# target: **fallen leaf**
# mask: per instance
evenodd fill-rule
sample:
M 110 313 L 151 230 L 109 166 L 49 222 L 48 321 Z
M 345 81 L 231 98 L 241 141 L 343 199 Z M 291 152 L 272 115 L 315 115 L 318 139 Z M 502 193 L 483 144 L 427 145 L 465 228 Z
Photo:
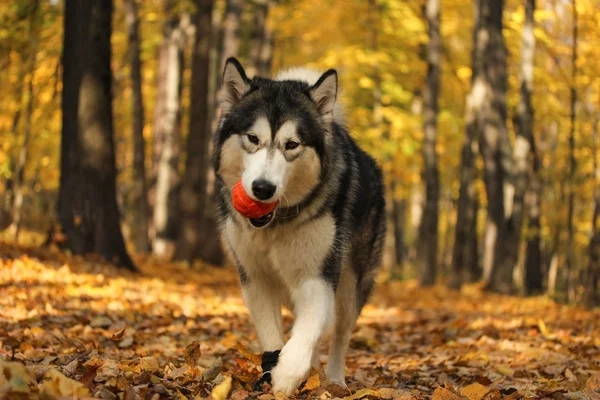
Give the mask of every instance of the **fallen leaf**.
M 222 365 L 222 361 L 220 357 L 214 361 L 212 366 L 203 373 L 201 377 L 201 381 L 206 382 L 212 382 L 220 374 Z
M 211 392 L 211 397 L 210 395 L 211 400 L 225 400 L 229 394 L 231 390 L 232 384 L 232 380 L 231 376 L 226 376 L 224 380 L 219 384 L 214 387 Z
M 79 364 L 78 360 L 74 360 L 71 362 L 63 368 L 63 371 L 66 375 L 71 376 L 75 373 Z
M 491 400 L 500 399 L 501 397 L 500 393 L 484 386 L 479 383 L 474 383 L 460 390 L 461 394 L 466 397 L 470 400 Z
M 591 376 L 588 379 L 586 383 L 586 389 L 595 391 L 600 389 L 600 372 L 596 372 Z
M 89 325 L 94 328 L 107 328 L 111 326 L 113 321 L 109 318 L 105 316 L 99 316 L 97 317 L 96 317 L 91 320 Z
M 0 394 L 5 393 L 30 393 L 29 383 L 33 381 L 33 377 L 28 372 L 23 364 L 16 362 L 7 362 L 0 360 Z
M 41 389 L 41 395 L 42 399 L 59 399 L 65 397 L 72 397 L 89 396 L 89 390 L 81 383 L 67 377 L 55 369 L 51 369 L 46 373 Z
M 125 327 L 113 333 L 111 337 L 111 340 L 116 341 L 120 341 L 123 336 L 125 332 Z
M 146 357 L 140 358 L 139 364 L 142 371 L 155 372 L 159 370 L 160 366 L 158 361 L 155 357 L 149 356 L 150 357 Z
M 239 390 L 231 394 L 230 400 L 244 400 L 248 398 L 249 396 L 249 395 L 248 391 L 244 390 Z
M 576 375 L 570 370 L 572 369 L 567 368 L 564 374 L 568 381 L 572 382 L 576 382 L 578 381 Z
M 197 360 L 201 357 L 200 342 L 194 341 L 185 348 L 184 353 L 184 357 L 188 365 L 192 367 L 197 367 Z
M 463 397 L 447 389 L 442 387 L 437 387 L 433 393 L 432 400 L 458 400 L 463 399 Z
M 131 336 L 127 336 L 129 337 L 126 337 L 122 340 L 119 342 L 118 347 L 121 348 L 127 348 L 134 344 L 134 338 Z
M 248 350 L 244 345 L 239 342 L 236 342 L 236 345 L 233 347 L 240 352 L 240 354 L 254 364 L 258 366 L 260 366 L 262 362 L 262 355 L 260 354 L 256 354 Z
M 380 393 L 376 390 L 374 390 L 366 388 L 367 389 L 362 389 L 358 391 L 353 395 L 344 397 L 343 400 L 357 400 L 365 398 L 372 398 L 377 399 L 381 398 Z
M 318 373 L 316 373 L 309 377 L 309 378 L 304 386 L 305 391 L 306 390 L 311 391 L 321 386 L 320 378 Z
M 378 390 L 382 399 L 406 400 L 410 400 L 415 397 L 409 392 L 405 390 L 400 389 L 386 388 L 380 388 Z

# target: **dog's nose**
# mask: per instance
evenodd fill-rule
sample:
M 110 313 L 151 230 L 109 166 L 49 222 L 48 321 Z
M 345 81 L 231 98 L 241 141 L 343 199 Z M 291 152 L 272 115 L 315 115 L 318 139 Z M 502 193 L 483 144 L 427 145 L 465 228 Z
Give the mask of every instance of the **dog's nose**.
M 252 182 L 252 189 L 253 193 L 258 200 L 267 200 L 271 198 L 274 194 L 276 190 L 276 186 L 266 180 L 262 179 L 259 179 Z

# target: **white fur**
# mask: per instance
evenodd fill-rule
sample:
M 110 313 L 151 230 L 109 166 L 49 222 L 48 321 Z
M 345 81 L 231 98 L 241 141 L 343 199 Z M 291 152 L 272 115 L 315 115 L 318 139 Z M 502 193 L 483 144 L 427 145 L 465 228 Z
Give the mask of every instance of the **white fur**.
M 247 133 L 258 136 L 259 145 L 252 144 L 246 135 L 242 135 L 245 147 L 252 152 L 243 152 L 243 166 L 242 183 L 245 190 L 253 199 L 257 200 L 252 192 L 252 184 L 255 180 L 264 179 L 277 187 L 273 197 L 268 201 L 276 201 L 285 196 L 290 176 L 296 176 L 298 172 L 306 173 L 306 168 L 299 168 L 303 171 L 294 171 L 298 167 L 293 163 L 297 160 L 288 161 L 285 157 L 294 157 L 303 151 L 302 146 L 292 150 L 286 150 L 285 145 L 289 140 L 300 141 L 297 135 L 297 124 L 293 121 L 286 121 L 279 129 L 276 135 L 276 144 L 272 146 L 271 130 L 266 118 L 260 116 Z M 307 193 L 310 189 L 300 184 L 299 188 L 292 189 L 292 192 L 302 189 Z M 311 166 L 320 165 L 320 163 L 310 162 Z M 289 202 L 290 198 L 286 196 L 285 201 Z M 309 183 L 317 184 L 309 180 L 305 180 Z M 295 193 L 291 193 L 295 199 Z M 311 152 L 312 149 L 305 149 Z
M 247 229 L 240 227 L 241 219 L 235 222 L 231 216 L 226 223 L 225 234 L 229 248 L 241 262 L 248 276 L 248 282 L 244 285 L 243 294 L 256 328 L 263 352 L 282 348 L 278 364 L 272 372 L 273 386 L 274 392 L 280 391 L 289 396 L 307 376 L 312 365 L 317 363 L 319 341 L 333 322 L 335 311 L 335 298 L 332 286 L 321 278 L 321 267 L 325 258 L 335 243 L 335 220 L 330 213 L 319 219 L 299 225 L 293 224 L 279 225 L 270 230 Z M 283 334 L 281 316 L 281 304 L 293 309 L 296 319 L 290 340 L 283 346 Z

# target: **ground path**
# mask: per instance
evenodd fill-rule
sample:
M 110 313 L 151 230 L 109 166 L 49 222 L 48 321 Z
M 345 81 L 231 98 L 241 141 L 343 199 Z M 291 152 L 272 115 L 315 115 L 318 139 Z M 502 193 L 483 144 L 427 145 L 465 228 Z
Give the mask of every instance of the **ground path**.
M 229 395 L 236 399 L 252 398 L 275 399 L 271 394 L 251 392 L 245 382 L 252 382 L 259 373 L 255 335 L 239 292 L 235 271 L 205 267 L 193 270 L 180 265 L 136 258 L 144 274 L 134 276 L 92 259 L 72 257 L 56 251 L 0 245 L 0 398 L 56 398 L 91 397 L 109 399 L 191 399 L 220 398 L 232 387 Z M 440 287 L 424 290 L 406 282 L 380 285 L 360 319 L 352 339 L 346 374 L 350 392 L 328 385 L 323 375 L 314 374 L 297 394 L 297 398 L 349 398 L 456 399 L 498 399 L 503 398 L 600 399 L 600 312 L 560 305 L 542 297 L 525 299 L 484 294 L 475 287 L 465 288 L 461 294 Z M 322 349 L 321 361 L 326 364 L 326 342 Z M 290 328 L 293 319 L 285 317 L 286 331 Z

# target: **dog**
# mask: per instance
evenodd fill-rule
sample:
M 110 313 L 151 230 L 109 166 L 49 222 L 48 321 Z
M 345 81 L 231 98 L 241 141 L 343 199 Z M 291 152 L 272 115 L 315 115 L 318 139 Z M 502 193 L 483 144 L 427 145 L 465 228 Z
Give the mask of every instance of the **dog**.
M 323 73 L 301 68 L 285 70 L 272 79 L 261 77 L 248 78 L 240 62 L 229 57 L 223 71 L 221 93 L 221 115 L 213 141 L 213 165 L 216 177 L 216 196 L 221 243 L 238 270 L 243 296 L 263 351 L 263 376 L 269 372 L 273 393 L 282 392 L 289 397 L 308 376 L 312 367 L 319 367 L 319 340 L 332 328 L 326 373 L 332 382 L 345 386 L 345 358 L 352 332 L 360 312 L 370 296 L 381 261 L 386 227 L 384 190 L 381 170 L 373 159 L 360 149 L 347 130 L 338 98 L 338 74 L 333 68 Z M 267 203 L 278 202 L 275 210 L 260 218 L 245 218 L 234 209 L 231 198 L 232 187 L 240 180 L 247 194 L 254 200 Z M 295 318 L 290 338 L 285 344 L 281 310 L 282 305 L 291 310 Z M 267 354 L 270 361 L 272 370 L 264 372 Z

